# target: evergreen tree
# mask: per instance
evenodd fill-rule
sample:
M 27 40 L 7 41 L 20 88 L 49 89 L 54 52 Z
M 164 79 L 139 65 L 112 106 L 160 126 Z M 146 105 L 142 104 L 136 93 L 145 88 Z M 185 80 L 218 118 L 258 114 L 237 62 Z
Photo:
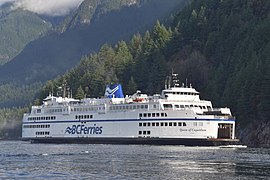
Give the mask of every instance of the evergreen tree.
M 160 48 L 164 48 L 167 43 L 169 42 L 172 37 L 172 32 L 166 29 L 167 28 L 163 25 L 161 25 L 159 21 L 157 21 L 155 26 L 154 26 L 152 35 L 153 37 L 152 36 L 155 46 L 155 48 L 159 49 Z
M 136 58 L 140 55 L 142 51 L 142 47 L 143 41 L 141 35 L 137 33 L 138 34 L 133 35 L 132 39 L 131 39 L 129 47 L 130 47 L 130 51 L 133 57 Z
M 85 94 L 82 88 L 82 86 L 79 86 L 79 87 L 76 92 L 75 98 L 78 99 L 83 99 L 85 96 Z
M 133 94 L 137 91 L 137 87 L 136 82 L 135 82 L 133 77 L 131 77 L 127 85 L 126 90 L 126 94 L 130 94 L 129 95 Z
M 151 54 L 152 50 L 155 48 L 155 44 L 152 38 L 151 39 L 150 32 L 148 31 L 146 31 L 145 35 L 144 33 L 143 42 L 143 47 L 142 45 L 143 49 L 143 54 L 147 56 Z

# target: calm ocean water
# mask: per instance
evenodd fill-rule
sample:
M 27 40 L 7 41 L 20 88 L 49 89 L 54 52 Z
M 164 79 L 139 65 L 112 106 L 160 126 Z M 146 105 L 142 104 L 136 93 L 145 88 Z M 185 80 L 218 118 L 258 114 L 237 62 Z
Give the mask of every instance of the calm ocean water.
M 194 147 L 172 146 L 127 145 L 104 145 L 82 144 L 32 144 L 28 142 L 16 141 L 0 141 L 0 179 L 197 179 L 269 179 L 270 175 L 270 149 L 255 149 L 251 148 L 239 149 L 227 149 L 215 147 Z

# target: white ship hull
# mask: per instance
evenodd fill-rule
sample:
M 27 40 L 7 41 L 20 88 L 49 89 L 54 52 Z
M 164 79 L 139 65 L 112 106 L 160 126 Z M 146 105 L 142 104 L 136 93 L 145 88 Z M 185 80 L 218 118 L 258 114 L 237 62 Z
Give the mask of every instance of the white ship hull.
M 143 114 L 147 111 L 141 112 L 125 112 L 119 113 L 93 114 L 93 117 L 101 117 L 98 119 L 84 119 L 76 120 L 73 115 L 58 115 L 55 120 L 28 122 L 25 120 L 23 124 L 23 139 L 35 142 L 74 143 L 90 143 L 135 144 L 171 144 L 194 145 L 215 145 L 235 143 L 234 134 L 235 119 L 224 119 L 216 118 L 213 116 L 187 116 L 193 112 L 189 110 L 184 110 L 182 111 L 166 111 L 167 117 L 160 118 L 154 117 L 143 117 L 139 118 L 139 114 Z M 230 125 L 230 129 L 228 133 L 230 137 L 218 137 L 220 128 L 217 128 L 221 125 Z M 155 114 L 160 113 L 163 111 L 148 111 L 147 113 Z M 121 119 L 117 117 L 127 117 Z M 27 114 L 24 118 L 28 118 Z

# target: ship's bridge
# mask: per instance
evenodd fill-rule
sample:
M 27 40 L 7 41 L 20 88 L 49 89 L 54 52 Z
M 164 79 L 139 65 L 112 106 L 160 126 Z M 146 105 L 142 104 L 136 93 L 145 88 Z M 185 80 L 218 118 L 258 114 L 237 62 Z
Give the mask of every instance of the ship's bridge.
M 162 91 L 161 97 L 168 100 L 173 100 L 190 101 L 200 101 L 199 94 L 194 88 L 190 87 L 171 87 L 173 88 L 166 89 Z

